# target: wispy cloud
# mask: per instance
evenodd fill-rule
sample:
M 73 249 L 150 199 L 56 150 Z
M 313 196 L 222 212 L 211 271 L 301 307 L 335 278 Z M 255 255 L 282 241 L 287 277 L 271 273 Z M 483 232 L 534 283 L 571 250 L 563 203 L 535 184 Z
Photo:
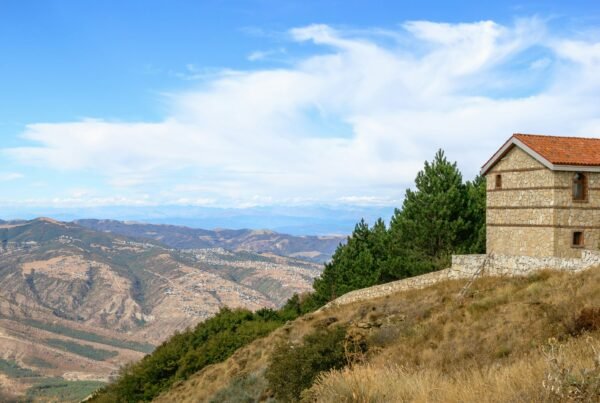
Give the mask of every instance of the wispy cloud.
M 189 65 L 185 72 L 187 79 L 201 80 L 202 88 L 169 95 L 170 113 L 159 123 L 117 123 L 98 120 L 28 125 L 23 135 L 32 145 L 3 151 L 20 163 L 60 171 L 81 171 L 99 175 L 116 190 L 137 187 L 156 201 L 171 199 L 234 206 L 295 201 L 380 204 L 399 201 L 423 163 L 440 147 L 470 176 L 513 131 L 594 136 L 600 135 L 600 38 L 571 39 L 549 31 L 541 19 L 520 19 L 510 26 L 488 21 L 454 24 L 414 21 L 403 23 L 397 32 L 385 32 L 395 40 L 378 41 L 378 35 L 336 29 L 322 24 L 292 29 L 289 34 L 293 41 L 314 44 L 318 52 L 288 67 L 248 71 L 207 71 Z M 255 60 L 266 56 L 256 53 Z
M 0 172 L 0 182 L 14 181 L 15 180 L 23 178 L 24 176 L 23 174 L 15 172 Z
M 285 48 L 280 47 L 276 49 L 264 50 L 255 51 L 249 54 L 247 58 L 250 61 L 277 60 L 280 60 L 281 56 L 286 54 L 287 52 Z

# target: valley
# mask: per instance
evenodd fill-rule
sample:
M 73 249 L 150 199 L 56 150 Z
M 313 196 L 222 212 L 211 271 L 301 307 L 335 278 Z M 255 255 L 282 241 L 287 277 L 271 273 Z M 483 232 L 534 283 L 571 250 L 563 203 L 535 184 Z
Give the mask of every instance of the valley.
M 34 396 L 38 393 L 63 393 L 61 399 L 68 399 L 72 390 L 79 398 L 115 376 L 123 364 L 138 360 L 171 335 L 214 315 L 222 307 L 257 309 L 278 307 L 294 294 L 307 292 L 323 268 L 320 264 L 274 254 L 227 250 L 221 247 L 176 249 L 153 239 L 133 238 L 83 227 L 74 223 L 66 223 L 43 218 L 37 220 L 0 222 L 0 366 L 0 388 L 8 396 Z

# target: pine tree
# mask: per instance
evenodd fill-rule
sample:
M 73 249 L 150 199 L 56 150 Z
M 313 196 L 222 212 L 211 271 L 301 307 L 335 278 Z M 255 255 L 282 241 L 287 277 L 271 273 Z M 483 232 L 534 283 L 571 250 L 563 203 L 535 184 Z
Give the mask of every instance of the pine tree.
M 486 249 L 486 178 L 478 175 L 474 180 L 466 183 L 467 206 L 466 207 L 466 220 L 468 224 L 464 237 L 466 249 L 466 253 L 485 253 Z
M 432 162 L 425 162 L 423 170 L 418 173 L 415 182 L 415 190 L 407 190 L 402 208 L 395 210 L 388 229 L 381 218 L 370 228 L 363 219 L 359 222 L 345 244 L 339 246 L 321 276 L 314 283 L 315 292 L 311 298 L 309 306 L 323 304 L 352 290 L 409 277 L 444 268 L 449 266 L 451 255 L 458 253 L 479 253 L 485 250 L 485 178 L 478 177 L 464 185 L 456 163 L 450 163 L 440 149 Z
M 387 230 L 383 222 L 380 218 L 371 230 L 363 218 L 356 226 L 352 234 L 348 239 L 346 244 L 339 246 L 333 256 L 331 261 L 327 263 L 321 277 L 315 280 L 314 288 L 319 298 L 324 302 L 334 299 L 343 294 L 353 290 L 370 286 L 379 283 L 382 260 L 386 258 L 388 254 L 386 243 Z
M 459 253 L 466 249 L 464 242 L 464 234 L 468 227 L 465 218 L 465 209 L 467 205 L 466 189 L 462 181 L 462 176 L 455 163 L 450 163 L 445 156 L 443 151 L 439 150 L 431 163 L 426 161 L 423 170 L 418 173 L 415 182 L 416 190 L 407 190 L 401 211 L 397 212 L 391 224 L 393 236 L 398 237 L 395 242 L 401 244 L 406 254 L 406 260 L 411 261 L 425 259 L 425 262 L 421 262 L 419 270 L 431 268 L 437 269 L 447 267 L 452 253 Z

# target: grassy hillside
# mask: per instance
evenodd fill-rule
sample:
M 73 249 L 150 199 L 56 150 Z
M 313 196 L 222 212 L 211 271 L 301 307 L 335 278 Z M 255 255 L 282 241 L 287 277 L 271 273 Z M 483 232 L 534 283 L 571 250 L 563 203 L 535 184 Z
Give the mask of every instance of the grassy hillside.
M 600 267 L 576 275 L 554 272 L 543 272 L 526 278 L 483 278 L 475 281 L 465 299 L 456 298 L 465 281 L 447 281 L 424 289 L 400 293 L 371 301 L 343 306 L 303 316 L 239 350 L 223 362 L 205 367 L 185 381 L 177 383 L 158 398 L 158 402 L 237 401 L 283 401 L 294 400 L 336 402 L 432 401 L 437 402 L 481 401 L 514 402 L 551 401 L 600 401 Z M 335 358 L 339 351 L 334 348 L 323 349 L 337 330 L 342 328 L 345 335 L 341 343 L 345 357 Z M 317 373 L 311 365 L 315 351 L 325 360 L 330 359 L 335 370 Z M 308 381 L 308 386 L 294 397 L 286 395 Z M 290 355 L 288 360 L 278 359 L 287 348 Z M 268 376 L 275 369 L 286 377 Z M 307 353 L 300 355 L 292 353 L 299 349 Z

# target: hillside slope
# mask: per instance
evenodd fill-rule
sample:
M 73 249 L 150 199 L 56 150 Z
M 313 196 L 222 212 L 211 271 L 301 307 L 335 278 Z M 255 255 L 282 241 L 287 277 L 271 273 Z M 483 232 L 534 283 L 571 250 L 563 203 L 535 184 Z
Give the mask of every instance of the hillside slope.
M 139 359 L 169 336 L 211 316 L 224 306 L 255 309 L 279 306 L 293 294 L 310 290 L 313 279 L 320 274 L 321 265 L 278 256 L 213 249 L 175 250 L 153 240 L 139 240 L 92 230 L 73 224 L 44 218 L 28 221 L 1 222 L 0 230 L 0 388 L 21 396 L 29 388 L 68 381 L 97 382 L 88 384 L 92 390 L 98 386 L 97 381 L 106 381 L 125 363 Z
M 510 278 L 485 277 L 475 281 L 465 299 L 456 298 L 465 280 L 445 281 L 423 289 L 401 292 L 381 298 L 335 307 L 304 316 L 239 350 L 222 363 L 210 365 L 157 398 L 156 402 L 255 401 L 274 401 L 273 391 L 265 378 L 274 351 L 282 344 L 300 346 L 305 335 L 340 326 L 346 328 L 346 340 L 366 342 L 368 353 L 354 358 L 352 367 L 324 374 L 303 396 L 306 401 L 344 402 L 359 401 L 385 402 L 390 401 L 449 402 L 472 401 L 523 402 L 568 400 L 566 394 L 576 394 L 583 401 L 600 400 L 600 333 L 600 267 L 576 275 L 556 272 L 541 272 L 530 277 Z M 290 383 L 295 368 L 303 364 L 290 360 L 287 373 Z
M 251 230 L 247 229 L 233 230 L 224 229 L 210 230 L 192 228 L 181 226 L 125 222 L 113 220 L 82 219 L 75 221 L 76 224 L 99 231 L 138 238 L 152 239 L 163 243 L 173 248 L 182 249 L 217 248 L 223 248 L 235 251 L 248 251 L 258 253 L 269 253 L 321 263 L 328 261 L 339 244 L 345 241 L 345 236 L 296 236 L 265 230 Z

